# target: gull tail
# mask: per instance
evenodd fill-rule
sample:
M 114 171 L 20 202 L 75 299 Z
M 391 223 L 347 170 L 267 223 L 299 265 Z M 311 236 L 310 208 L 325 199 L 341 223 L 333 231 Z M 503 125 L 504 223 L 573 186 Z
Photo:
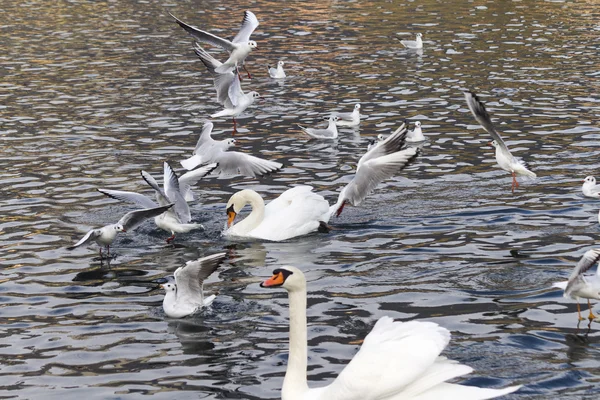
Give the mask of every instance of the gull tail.
M 562 282 L 556 282 L 552 284 L 552 287 L 557 288 L 564 290 L 566 289 L 568 282 L 569 281 L 564 281 Z

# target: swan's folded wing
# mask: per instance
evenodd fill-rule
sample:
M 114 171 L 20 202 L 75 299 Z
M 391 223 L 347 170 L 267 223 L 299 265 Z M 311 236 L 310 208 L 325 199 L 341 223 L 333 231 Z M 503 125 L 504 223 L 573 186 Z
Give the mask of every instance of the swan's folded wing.
M 313 188 L 312 186 L 304 185 L 300 185 L 289 189 L 282 193 L 276 198 L 270 201 L 265 207 L 265 216 L 268 216 L 272 214 L 275 214 L 287 208 L 292 201 L 296 198 L 303 197 L 312 192 Z
M 101 193 L 107 196 L 117 200 L 131 203 L 135 204 L 144 208 L 150 208 L 157 207 L 157 204 L 151 199 L 144 195 L 133 192 L 122 191 L 105 189 L 96 189 Z
M 218 267 L 226 257 L 227 253 L 220 253 L 201 258 L 195 261 L 188 261 L 185 266 L 177 269 L 174 274 L 177 288 L 177 301 L 183 301 L 201 306 L 203 305 L 203 283 Z
M 238 33 L 231 42 L 236 43 L 245 43 L 249 41 L 251 35 L 254 31 L 259 25 L 259 21 L 253 12 L 247 10 L 244 14 L 242 25 Z
M 124 231 L 128 231 L 132 230 L 136 228 L 140 225 L 147 219 L 155 217 L 167 211 L 174 204 L 169 204 L 169 205 L 151 208 L 142 209 L 129 212 L 122 217 L 117 223 L 123 226 Z
M 501 147 L 504 150 L 510 154 L 506 145 L 502 138 L 493 125 L 491 118 L 489 114 L 480 100 L 476 94 L 470 91 L 464 93 L 467 104 L 470 110 L 475 118 L 479 123 L 493 138 Z
M 365 340 L 359 351 L 339 375 L 336 380 L 327 387 L 322 397 L 331 400 L 357 400 L 387 398 L 399 393 L 406 387 L 416 380 L 432 366 L 450 339 L 449 331 L 434 323 L 417 321 L 403 322 L 395 322 L 389 317 L 382 317 L 376 324 Z
M 261 176 L 268 173 L 276 171 L 282 168 L 283 164 L 277 162 L 265 160 L 254 156 L 239 152 L 222 152 L 219 156 L 214 159 L 218 164 L 218 167 L 213 171 L 221 176 L 226 176 L 241 175 L 249 177 Z
M 166 195 L 170 202 L 174 203 L 173 209 L 178 217 L 181 223 L 185 224 L 191 222 L 191 215 L 189 207 L 180 189 L 178 177 L 167 162 L 164 162 L 164 186 Z
M 565 294 L 569 294 L 572 290 L 572 289 L 583 274 L 596 265 L 600 260 L 600 249 L 592 249 L 585 253 L 577 264 L 569 278 L 568 283 L 565 290 Z
M 233 44 L 227 40 L 217 36 L 205 31 L 201 30 L 189 25 L 184 22 L 180 20 L 172 14 L 170 14 L 180 26 L 196 39 L 202 42 L 208 43 L 225 49 L 230 52 L 234 49 Z
M 99 229 L 95 229 L 85 233 L 87 234 L 75 244 L 73 246 L 67 247 L 68 251 L 73 249 L 89 242 L 92 240 L 94 240 L 101 235 L 101 230 Z

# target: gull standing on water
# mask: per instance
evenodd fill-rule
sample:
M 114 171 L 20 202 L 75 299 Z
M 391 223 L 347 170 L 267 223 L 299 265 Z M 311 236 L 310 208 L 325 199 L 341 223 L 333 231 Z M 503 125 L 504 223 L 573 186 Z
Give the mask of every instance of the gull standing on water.
M 416 36 L 416 40 L 401 40 L 401 44 L 405 47 L 411 49 L 422 49 L 423 47 L 422 34 L 417 32 Z
M 174 15 L 170 14 L 180 26 L 196 39 L 202 42 L 208 43 L 226 49 L 230 54 L 228 60 L 214 70 L 218 73 L 226 73 L 232 71 L 241 65 L 247 73 L 249 78 L 251 78 L 250 74 L 243 64 L 245 59 L 253 49 L 257 48 L 256 42 L 249 39 L 254 30 L 258 27 L 259 23 L 255 15 L 250 11 L 245 11 L 241 27 L 238 33 L 232 41 L 223 38 L 191 26 L 178 19 Z
M 339 119 L 335 122 L 337 126 L 343 126 L 352 127 L 356 126 L 360 124 L 360 111 L 361 105 L 357 103 L 354 107 L 354 110 L 350 113 L 338 113 L 334 114 Z
M 495 147 L 495 157 L 498 164 L 502 169 L 511 173 L 513 178 L 512 183 L 512 193 L 519 186 L 515 176 L 520 175 L 535 179 L 536 174 L 528 169 L 527 165 L 523 161 L 518 159 L 513 156 L 499 134 L 494 127 L 490 116 L 483 105 L 475 93 L 469 91 L 464 93 L 468 106 L 475 118 L 479 123 L 494 139 L 490 144 Z
M 317 139 L 337 139 L 338 135 L 337 125 L 338 117 L 334 115 L 329 117 L 329 122 L 328 127 L 324 129 L 320 128 L 306 128 L 300 125 L 298 125 L 302 131 L 311 137 Z
M 166 292 L 163 301 L 163 309 L 166 315 L 171 318 L 182 318 L 192 314 L 201 308 L 210 305 L 217 296 L 213 295 L 205 298 L 203 290 L 203 283 L 218 267 L 226 257 L 226 253 L 220 253 L 201 258 L 195 261 L 188 261 L 185 266 L 178 268 L 174 274 L 174 278 L 161 286 Z
M 102 259 L 102 246 L 105 246 L 107 250 L 107 256 L 110 256 L 110 247 L 119 232 L 126 232 L 134 229 L 143 223 L 146 219 L 155 217 L 167 211 L 174 204 L 170 204 L 162 206 L 137 210 L 126 213 L 116 224 L 110 224 L 98 229 L 91 230 L 80 240 L 75 244 L 66 249 L 71 250 L 82 245 L 86 244 L 91 241 L 95 241 L 100 246 L 100 256 Z
M 217 174 L 220 176 L 231 176 L 239 174 L 249 177 L 259 176 L 282 169 L 283 164 L 277 162 L 265 160 L 251 155 L 234 151 L 228 151 L 229 148 L 235 145 L 235 139 L 227 139 L 220 141 L 213 140 L 211 136 L 213 125 L 209 120 L 204 125 L 202 132 L 194 150 L 192 157 L 180 162 L 185 169 L 191 170 L 200 164 L 214 163 L 218 164 L 211 173 Z
M 394 321 L 392 317 L 384 316 L 379 319 L 364 340 L 359 350 L 334 380 L 328 385 L 309 389 L 307 378 L 308 347 L 307 326 L 307 288 L 306 279 L 302 271 L 292 266 L 283 266 L 274 270 L 271 278 L 261 283 L 262 288 L 284 288 L 289 294 L 289 352 L 286 372 L 280 396 L 284 400 L 329 400 L 333 399 L 360 400 L 405 400 L 409 399 L 448 400 L 481 400 L 499 397 L 517 391 L 521 386 L 512 386 L 501 389 L 484 388 L 446 382 L 452 379 L 471 373 L 474 369 L 440 355 L 451 339 L 450 332 L 436 323 L 413 320 L 406 322 Z
M 600 185 L 598 185 L 597 186 L 595 177 L 591 176 L 587 176 L 583 181 L 582 190 L 584 196 L 598 199 L 599 197 L 600 199 Z
M 600 270 L 597 269 L 595 274 L 588 276 L 582 275 L 599 263 L 600 257 L 600 249 L 594 249 L 586 252 L 577 264 L 567 281 L 554 283 L 553 286 L 564 290 L 564 297 L 573 299 L 577 301 L 578 317 L 580 321 L 584 319 L 581 315 L 579 300 L 581 298 L 587 299 L 589 308 L 589 314 L 588 319 L 591 321 L 596 318 L 592 311 L 592 307 L 590 303 L 590 299 L 600 300 Z
M 277 67 L 273 68 L 275 67 L 268 66 L 268 70 L 269 74 L 270 77 L 276 79 L 281 79 L 286 78 L 286 75 L 284 69 L 283 71 L 284 61 L 278 61 L 277 66 Z

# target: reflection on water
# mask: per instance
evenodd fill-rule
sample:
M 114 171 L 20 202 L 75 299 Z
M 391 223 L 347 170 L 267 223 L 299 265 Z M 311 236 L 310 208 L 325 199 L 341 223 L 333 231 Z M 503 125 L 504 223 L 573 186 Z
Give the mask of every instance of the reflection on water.
M 193 219 L 206 229 L 178 236 L 174 246 L 149 223 L 114 241 L 115 259 L 99 261 L 96 247 L 65 250 L 91 227 L 107 224 L 130 209 L 101 195 L 95 188 L 145 191 L 139 169 L 158 174 L 165 159 L 175 166 L 190 154 L 206 116 L 221 108 L 214 100 L 212 81 L 193 54 L 191 38 L 171 21 L 168 12 L 226 37 L 235 32 L 246 5 L 214 2 L 47 2 L 35 1 L 5 3 L 4 44 L 0 106 L 1 172 L 0 225 L 2 397 L 38 398 L 41 390 L 50 389 L 53 396 L 109 398 L 152 394 L 154 398 L 278 398 L 287 358 L 287 300 L 284 291 L 263 291 L 257 284 L 278 265 L 291 264 L 305 270 L 309 284 L 309 374 L 312 382 L 326 383 L 339 372 L 378 317 L 386 314 L 401 319 L 423 318 L 440 323 L 453 332 L 453 341 L 444 354 L 476 368 L 465 383 L 493 386 L 522 383 L 527 387 L 510 398 L 594 398 L 600 395 L 597 323 L 577 325 L 576 304 L 550 288 L 553 282 L 565 279 L 583 252 L 593 246 L 598 233 L 597 214 L 600 203 L 580 196 L 581 178 L 599 171 L 600 107 L 597 86 L 599 14 L 595 2 L 486 1 L 352 2 L 291 3 L 259 1 L 250 6 L 262 23 L 253 37 L 260 45 L 247 61 L 255 79 L 243 81 L 244 90 L 257 90 L 264 98 L 243 115 L 236 138 L 240 150 L 285 163 L 284 171 L 259 179 L 206 180 L 197 187 L 198 201 L 191 204 Z M 328 234 L 315 234 L 281 243 L 228 242 L 219 237 L 226 220 L 225 203 L 233 192 L 251 186 L 269 201 L 294 184 L 311 184 L 331 202 L 351 176 L 370 139 L 392 132 L 404 120 L 421 121 L 427 138 L 417 163 L 383 186 L 359 208 L 347 208 Z M 229 259 L 205 285 L 207 292 L 219 294 L 211 307 L 182 322 L 165 318 L 158 283 L 185 262 L 218 251 L 228 251 Z M 539 177 L 510 194 L 510 176 L 496 166 L 489 138 L 470 115 L 461 93 L 466 87 L 479 92 L 513 152 L 527 160 Z M 357 102 L 361 102 L 361 127 L 340 130 L 340 138 L 330 142 L 308 141 L 296 124 L 318 126 L 329 113 L 349 111 Z M 288 78 L 279 82 L 268 78 L 266 65 L 285 60 Z M 404 50 L 399 41 L 423 32 L 423 51 Z M 215 138 L 229 136 L 231 121 L 215 120 Z

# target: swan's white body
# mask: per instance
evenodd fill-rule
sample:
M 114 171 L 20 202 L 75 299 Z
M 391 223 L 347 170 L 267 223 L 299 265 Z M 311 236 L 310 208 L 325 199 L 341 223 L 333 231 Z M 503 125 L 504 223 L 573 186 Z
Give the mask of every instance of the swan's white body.
M 335 125 L 340 126 L 353 127 L 360 124 L 360 108 L 361 108 L 360 104 L 356 104 L 352 112 L 350 113 L 339 113 L 335 114 L 338 118 Z
M 284 64 L 284 61 L 278 61 L 277 66 L 276 68 L 271 67 L 269 66 L 268 68 L 269 76 L 274 79 L 282 79 L 286 78 L 286 74 L 283 68 Z
M 366 337 L 359 351 L 334 381 L 325 387 L 310 389 L 307 380 L 307 352 L 306 283 L 303 273 L 295 267 L 285 266 L 275 270 L 272 278 L 262 283 L 262 287 L 283 287 L 288 291 L 290 314 L 290 336 L 288 364 L 282 388 L 282 400 L 418 400 L 480 400 L 498 397 L 518 390 L 521 386 L 514 386 L 501 389 L 490 389 L 446 383 L 446 381 L 472 372 L 472 368 L 439 356 L 450 340 L 450 331 L 434 323 L 417 321 L 403 322 L 395 322 L 391 317 L 383 317 L 379 319 L 372 330 Z
M 600 185 L 598 185 L 597 186 L 595 177 L 591 176 L 587 176 L 584 181 L 582 187 L 583 196 L 599 199 L 600 197 Z
M 415 123 L 415 127 L 412 131 L 408 133 L 406 140 L 408 142 L 421 142 L 426 140 L 426 139 L 422 132 L 421 123 L 422 122 L 418 121 L 416 122 Z
M 401 44 L 405 47 L 411 49 L 422 49 L 423 47 L 422 34 L 417 32 L 416 36 L 416 40 L 401 40 Z

